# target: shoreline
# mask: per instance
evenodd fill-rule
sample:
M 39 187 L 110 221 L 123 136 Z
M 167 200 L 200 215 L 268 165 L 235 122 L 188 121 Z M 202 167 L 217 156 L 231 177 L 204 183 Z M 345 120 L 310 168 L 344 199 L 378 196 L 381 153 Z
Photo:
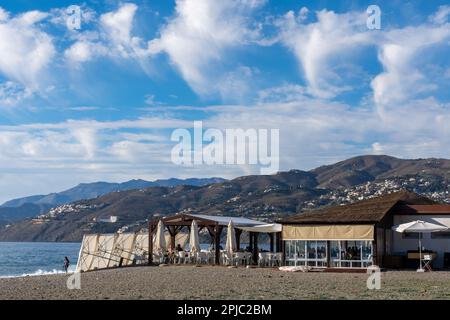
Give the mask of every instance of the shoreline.
M 4 278 L 0 278 L 0 299 L 20 300 L 67 299 L 83 300 L 88 299 L 100 300 L 119 299 L 168 299 L 173 300 L 188 299 L 218 300 L 237 299 L 247 300 L 262 299 L 274 300 L 282 299 L 450 299 L 450 271 L 439 271 L 427 273 L 418 273 L 414 271 L 386 271 L 381 274 L 381 290 L 368 290 L 366 284 L 368 274 L 345 273 L 303 272 L 290 273 L 268 268 L 234 268 L 207 266 L 173 266 L 159 267 L 138 266 L 134 267 L 92 271 L 80 274 L 81 290 L 67 290 L 67 280 L 72 274 L 58 274 Z

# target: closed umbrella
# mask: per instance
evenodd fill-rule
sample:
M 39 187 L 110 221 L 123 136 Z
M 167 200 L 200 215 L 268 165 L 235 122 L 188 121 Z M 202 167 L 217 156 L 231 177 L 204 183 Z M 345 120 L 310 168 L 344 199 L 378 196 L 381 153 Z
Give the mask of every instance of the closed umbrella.
M 193 220 L 191 226 L 189 244 L 191 252 L 198 252 L 200 251 L 199 234 L 198 225 L 196 220 Z
M 445 226 L 428 222 L 419 220 L 410 222 L 398 225 L 392 227 L 393 230 L 402 233 L 406 232 L 413 233 L 419 233 L 419 252 L 420 266 L 417 272 L 423 272 L 422 261 L 422 246 L 421 241 L 422 237 L 422 233 L 427 233 L 444 231 L 449 229 Z
M 166 250 L 166 243 L 164 231 L 165 227 L 162 221 L 161 220 L 158 222 L 157 229 L 155 243 L 154 247 L 154 251 L 157 252 L 165 252 Z
M 232 221 L 230 219 L 229 225 L 228 223 L 227 236 L 226 247 L 225 249 L 228 254 L 231 255 L 236 251 L 236 240 L 234 226 Z

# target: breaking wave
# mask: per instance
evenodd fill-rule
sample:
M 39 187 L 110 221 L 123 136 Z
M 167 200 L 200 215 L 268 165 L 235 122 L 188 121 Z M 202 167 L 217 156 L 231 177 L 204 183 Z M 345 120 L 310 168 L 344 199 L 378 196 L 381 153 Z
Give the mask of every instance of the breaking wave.
M 61 274 L 65 274 L 66 272 L 62 270 L 60 270 L 54 269 L 50 271 L 39 269 L 37 271 L 30 273 L 24 273 L 20 275 L 10 275 L 0 276 L 0 278 L 9 278 L 26 277 L 31 276 L 29 277 L 35 276 L 52 275 Z M 68 274 L 75 272 L 75 267 L 70 267 L 68 271 Z

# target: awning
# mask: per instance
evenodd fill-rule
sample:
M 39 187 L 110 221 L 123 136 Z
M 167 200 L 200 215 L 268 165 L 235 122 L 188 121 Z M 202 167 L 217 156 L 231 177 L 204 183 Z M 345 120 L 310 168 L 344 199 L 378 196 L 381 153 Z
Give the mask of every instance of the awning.
M 374 225 L 294 225 L 283 225 L 282 236 L 283 240 L 374 240 Z
M 215 216 L 211 215 L 195 214 L 187 214 L 187 216 L 208 220 L 216 222 L 220 225 L 225 226 L 227 226 L 231 219 L 235 227 L 251 227 L 259 225 L 263 225 L 266 223 L 259 221 L 250 219 L 242 217 L 226 216 Z
M 250 227 L 236 227 L 239 229 L 250 232 L 268 233 L 272 233 L 281 232 L 282 230 L 282 226 L 283 225 L 274 223 L 272 224 L 266 224 Z

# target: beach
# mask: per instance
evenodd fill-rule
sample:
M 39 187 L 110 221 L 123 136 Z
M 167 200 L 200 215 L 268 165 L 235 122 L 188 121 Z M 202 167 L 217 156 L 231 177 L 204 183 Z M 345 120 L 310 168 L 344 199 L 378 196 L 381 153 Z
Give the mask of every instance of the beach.
M 381 273 L 381 290 L 368 290 L 366 284 L 368 274 L 360 273 L 302 272 L 290 273 L 268 268 L 256 268 L 252 269 L 205 266 L 200 267 L 186 266 L 148 267 L 144 266 L 95 271 L 81 274 L 81 289 L 68 290 L 66 284 L 69 275 L 64 274 L 7 278 L 0 278 L 0 299 L 98 299 L 102 300 L 115 299 L 168 299 L 172 300 L 183 299 L 249 299 L 253 300 L 266 299 L 422 299 L 450 299 L 450 272 L 417 273 L 413 271 L 387 271 Z

